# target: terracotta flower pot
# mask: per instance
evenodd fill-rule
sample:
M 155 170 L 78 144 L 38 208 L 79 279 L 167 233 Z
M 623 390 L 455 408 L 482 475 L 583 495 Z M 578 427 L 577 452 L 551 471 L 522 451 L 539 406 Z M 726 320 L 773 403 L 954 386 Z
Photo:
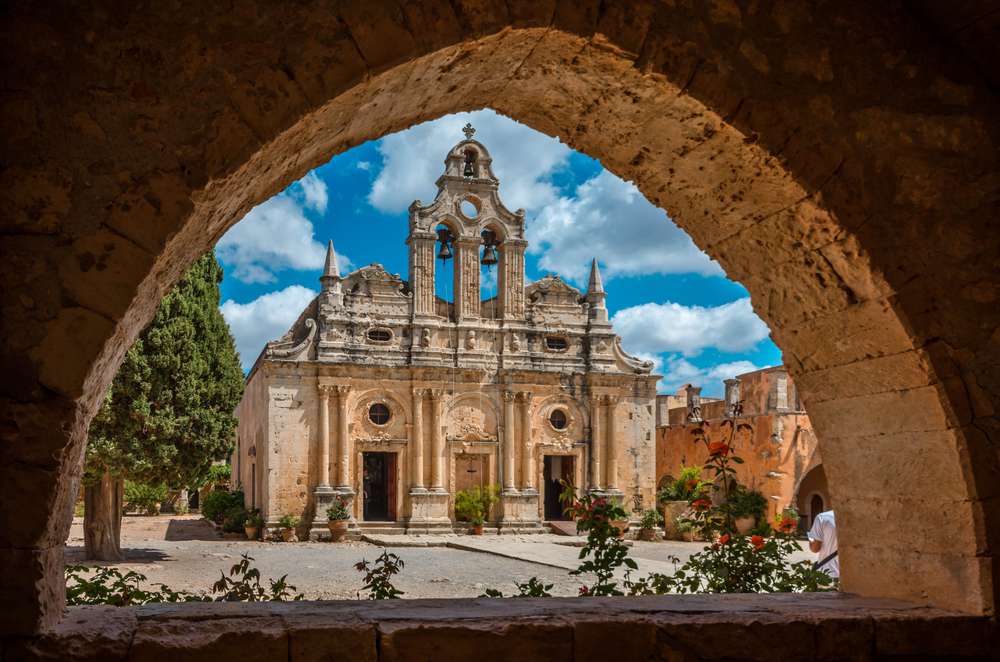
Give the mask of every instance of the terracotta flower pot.
M 748 533 L 756 524 L 756 518 L 751 515 L 749 516 L 740 517 L 735 519 L 734 523 L 739 534 L 744 535 Z
M 484 524 L 477 524 L 472 526 L 470 530 L 471 534 L 479 536 L 483 535 L 484 529 Z
M 658 532 L 654 529 L 641 528 L 638 533 L 637 536 L 639 540 L 650 542 L 657 541 L 659 538 Z
M 694 542 L 696 536 L 695 531 L 691 530 L 689 531 L 685 531 L 681 533 L 682 539 L 687 542 Z
M 247 525 L 244 529 L 247 540 L 257 540 L 259 532 L 259 527 Z
M 617 528 L 619 532 L 618 537 L 623 539 L 625 536 L 625 532 L 629 529 L 629 524 L 628 520 L 613 520 L 610 522 L 612 526 Z
M 343 539 L 347 532 L 349 523 L 349 520 L 345 519 L 333 520 L 328 521 L 328 527 L 330 534 L 330 538 L 331 542 L 339 542 Z
M 681 539 L 681 535 L 676 528 L 676 522 L 677 518 L 682 516 L 687 509 L 688 505 L 687 501 L 666 501 L 662 503 L 662 509 L 664 520 L 664 538 L 670 540 L 676 540 Z
M 280 535 L 283 542 L 293 542 L 297 541 L 296 533 L 294 528 L 283 528 Z

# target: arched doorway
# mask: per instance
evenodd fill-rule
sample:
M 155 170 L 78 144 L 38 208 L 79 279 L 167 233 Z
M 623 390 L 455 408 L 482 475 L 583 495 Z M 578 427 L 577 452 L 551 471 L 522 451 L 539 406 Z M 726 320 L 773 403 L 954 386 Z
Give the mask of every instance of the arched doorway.
M 55 26 L 41 7 L 21 6 L 6 16 L 11 35 L 3 116 L 8 138 L 3 190 L 2 349 L 18 389 L 2 396 L 7 443 L 0 476 L 18 497 L 0 504 L 0 546 L 11 581 L 5 592 L 26 605 L 6 627 L 23 633 L 61 614 L 60 561 L 88 423 L 124 352 L 183 269 L 249 209 L 345 148 L 443 113 L 488 105 L 565 141 L 636 184 L 751 292 L 755 309 L 771 326 L 814 422 L 838 508 L 844 585 L 848 590 L 924 601 L 991 614 L 997 593 L 1000 508 L 987 501 L 995 486 L 996 356 L 997 233 L 987 227 L 996 197 L 996 100 L 979 73 L 910 14 L 891 4 L 764 12 L 735 3 L 625 4 L 531 3 L 489 14 L 427 1 L 400 7 L 353 1 L 337 7 L 259 5 L 255 20 L 222 44 L 215 36 L 232 17 L 213 5 L 186 7 L 181 17 L 131 14 L 112 27 L 98 7 L 70 9 Z M 867 527 L 868 515 L 889 509 L 928 523 L 928 530 Z M 947 503 L 918 489 L 925 484 L 947 485 Z M 880 34 L 854 50 L 840 47 L 861 35 Z M 101 56 L 105 52 L 141 54 L 126 61 Z

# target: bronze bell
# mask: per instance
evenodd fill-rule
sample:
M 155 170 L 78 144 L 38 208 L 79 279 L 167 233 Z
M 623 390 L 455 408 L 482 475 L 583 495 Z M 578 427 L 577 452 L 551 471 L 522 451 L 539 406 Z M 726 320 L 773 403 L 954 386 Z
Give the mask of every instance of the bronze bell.
M 473 159 L 467 157 L 465 161 L 464 166 L 463 177 L 473 177 L 475 173 L 473 162 Z
M 484 249 L 483 254 L 481 259 L 481 263 L 486 266 L 491 266 L 497 264 L 498 260 L 496 249 L 492 244 L 487 244 Z
M 453 253 L 450 246 L 452 239 L 451 232 L 446 228 L 441 228 L 437 230 L 440 246 L 437 257 L 443 261 L 453 258 Z

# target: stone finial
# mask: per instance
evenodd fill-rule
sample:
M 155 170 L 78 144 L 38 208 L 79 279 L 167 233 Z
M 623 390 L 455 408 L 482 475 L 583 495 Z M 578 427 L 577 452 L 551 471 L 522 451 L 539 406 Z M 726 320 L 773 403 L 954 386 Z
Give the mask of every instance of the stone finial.
M 587 292 L 588 296 L 595 294 L 605 294 L 601 275 L 599 270 L 599 266 L 596 257 L 592 259 Z
M 339 283 L 340 277 L 339 268 L 332 238 L 328 244 L 323 273 L 320 278 L 321 283 L 324 291 L 333 290 L 336 284 Z
M 462 130 L 465 136 L 466 140 L 471 140 L 476 131 L 474 127 L 469 123 L 467 123 Z

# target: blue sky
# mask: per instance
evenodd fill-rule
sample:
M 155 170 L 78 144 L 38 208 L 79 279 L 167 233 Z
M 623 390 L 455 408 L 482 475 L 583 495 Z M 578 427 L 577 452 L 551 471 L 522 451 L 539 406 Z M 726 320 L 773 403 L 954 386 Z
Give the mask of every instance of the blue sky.
M 662 211 L 648 203 L 635 187 L 604 170 L 599 162 L 521 124 L 488 110 L 450 115 L 362 145 L 338 156 L 253 210 L 221 239 L 216 250 L 225 269 L 221 308 L 232 329 L 245 370 L 254 362 L 265 341 L 281 336 L 318 289 L 326 242 L 333 238 L 343 273 L 374 262 L 407 277 L 407 208 L 414 199 L 431 202 L 447 150 L 463 138 L 460 128 L 469 121 L 477 128 L 476 136 L 491 152 L 502 198 L 510 209 L 526 209 L 528 248 L 526 275 L 531 281 L 553 272 L 583 290 L 591 257 L 599 259 L 605 281 L 609 312 L 627 350 L 656 362 L 661 392 L 673 392 L 687 382 L 703 385 L 705 395 L 720 395 L 722 378 L 781 362 L 780 352 L 768 337 L 768 329 L 752 311 L 745 288 L 732 281 Z

